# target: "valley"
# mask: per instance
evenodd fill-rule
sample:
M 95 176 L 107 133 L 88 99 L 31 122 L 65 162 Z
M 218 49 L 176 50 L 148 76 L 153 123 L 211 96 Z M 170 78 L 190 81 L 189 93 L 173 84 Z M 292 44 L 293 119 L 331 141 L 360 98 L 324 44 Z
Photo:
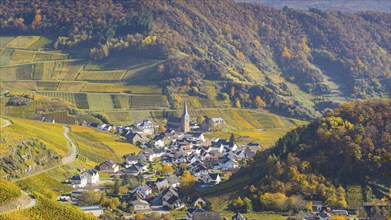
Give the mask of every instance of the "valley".
M 385 1 L 356 3 L 348 0 L 339 2 L 299 1 L 228 0 L 224 1 L 155 1 L 119 0 L 73 1 L 5 0 L 0 9 L 0 184 L 0 220 L 39 219 L 116 219 L 193 220 L 324 219 L 332 220 L 363 219 L 386 219 L 391 216 L 390 159 L 391 136 L 390 132 L 391 62 L 391 15 L 384 9 Z

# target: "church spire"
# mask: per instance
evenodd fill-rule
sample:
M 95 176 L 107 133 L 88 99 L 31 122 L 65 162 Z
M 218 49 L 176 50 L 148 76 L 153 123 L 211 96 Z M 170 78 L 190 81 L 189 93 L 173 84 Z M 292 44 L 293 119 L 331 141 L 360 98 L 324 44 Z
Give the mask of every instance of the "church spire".
M 183 116 L 188 116 L 187 104 L 186 100 L 184 103 Z
M 184 107 L 182 117 L 181 116 L 182 131 L 185 132 L 185 133 L 190 131 L 190 116 L 188 115 L 187 102 L 184 102 Z

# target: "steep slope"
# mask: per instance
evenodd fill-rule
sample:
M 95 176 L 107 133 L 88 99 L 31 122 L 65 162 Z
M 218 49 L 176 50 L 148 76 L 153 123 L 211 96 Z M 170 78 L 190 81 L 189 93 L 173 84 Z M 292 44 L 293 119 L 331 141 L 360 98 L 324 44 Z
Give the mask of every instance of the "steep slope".
M 310 8 L 317 8 L 323 10 L 333 10 L 347 12 L 372 11 L 390 12 L 391 2 L 387 0 L 376 0 L 378 1 L 366 0 L 355 1 L 353 0 L 330 0 L 326 1 L 322 0 L 236 0 L 238 1 L 247 2 L 251 2 L 273 7 L 280 8 L 282 9 L 285 6 L 293 8 L 298 9 L 306 10 Z
M 353 98 L 382 97 L 391 95 L 391 55 L 390 29 L 391 17 L 389 13 L 373 12 L 345 13 L 313 9 L 303 11 L 286 8 L 279 10 L 260 5 L 230 1 L 127 1 L 117 0 L 45 2 L 39 1 L 28 1 L 29 7 L 20 7 L 27 1 L 5 1 L 0 22 L 2 29 L 11 34 L 20 33 L 59 33 L 53 46 L 57 48 L 67 49 L 75 56 L 87 56 L 99 60 L 115 56 L 119 51 L 140 56 L 165 60 L 158 69 L 164 92 L 168 94 L 171 107 L 177 107 L 180 102 L 179 97 L 185 95 L 201 98 L 229 100 L 234 107 L 258 108 L 263 106 L 256 103 L 259 98 L 273 111 L 283 114 L 307 119 L 317 115 L 324 109 Z M 214 82 L 219 95 L 211 98 L 202 87 L 210 81 Z
M 362 201 L 375 201 L 375 197 L 390 202 L 389 193 L 390 186 L 391 150 L 391 101 L 368 101 L 364 102 L 345 103 L 332 111 L 327 112 L 326 116 L 313 122 L 306 126 L 298 128 L 279 140 L 274 148 L 257 154 L 250 166 L 236 174 L 232 179 L 225 184 L 228 186 L 243 179 L 248 181 L 245 185 L 249 188 L 245 191 L 239 189 L 242 195 L 253 199 L 253 203 L 257 209 L 274 209 L 269 200 L 287 200 L 291 197 L 295 202 L 303 199 L 312 200 L 321 200 L 333 207 L 340 208 L 353 207 L 354 199 L 349 200 L 353 186 L 358 190 L 354 195 L 360 197 Z M 281 209 L 291 209 L 300 202 L 286 203 L 287 207 L 281 205 Z M 207 194 L 216 196 L 221 195 L 218 189 L 213 189 Z M 217 187 L 224 190 L 224 185 Z M 221 194 L 227 194 L 227 190 Z

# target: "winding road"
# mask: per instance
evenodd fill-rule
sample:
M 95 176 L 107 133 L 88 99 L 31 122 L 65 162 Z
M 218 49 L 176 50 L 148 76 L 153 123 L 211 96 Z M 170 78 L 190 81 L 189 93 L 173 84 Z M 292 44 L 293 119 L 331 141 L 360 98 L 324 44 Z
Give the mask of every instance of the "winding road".
M 46 172 L 59 167 L 65 165 L 72 163 L 76 158 L 76 145 L 74 141 L 69 135 L 69 131 L 70 131 L 69 127 L 63 126 L 64 130 L 64 133 L 63 133 L 69 144 L 69 151 L 68 155 L 62 158 L 62 163 L 58 165 L 51 167 L 48 168 L 24 177 L 23 177 L 13 181 L 16 182 L 17 182 L 24 179 L 41 174 L 42 173 Z
M 4 212 L 11 212 L 16 211 L 22 209 L 27 209 L 33 207 L 36 203 L 36 199 L 32 196 L 30 195 L 26 192 L 22 190 L 22 196 L 14 200 L 9 202 L 5 205 L 1 207 L 0 208 L 0 213 Z M 1 120 L 5 123 L 1 125 L 0 128 L 6 127 L 12 125 L 12 123 L 10 120 L 1 118 Z M 3 210 L 7 210 L 8 211 L 3 211 Z
M 73 162 L 76 158 L 76 153 L 77 149 L 75 141 L 68 135 L 70 131 L 69 127 L 63 126 L 64 128 L 64 136 L 67 140 L 69 144 L 68 143 L 69 150 L 68 155 L 63 158 L 62 159 L 62 163 L 59 165 L 45 169 L 27 176 L 26 176 L 14 181 L 15 182 L 43 173 L 61 166 L 69 164 Z M 24 191 L 22 191 L 23 195 L 16 199 L 10 202 L 3 206 L 0 206 L 0 214 L 2 213 L 11 212 L 23 209 L 27 209 L 32 207 L 36 204 L 36 200 L 35 198 Z M 0 118 L 0 119 L 4 121 L 4 122 L 0 127 L 1 128 L 12 125 L 11 121 L 7 119 Z

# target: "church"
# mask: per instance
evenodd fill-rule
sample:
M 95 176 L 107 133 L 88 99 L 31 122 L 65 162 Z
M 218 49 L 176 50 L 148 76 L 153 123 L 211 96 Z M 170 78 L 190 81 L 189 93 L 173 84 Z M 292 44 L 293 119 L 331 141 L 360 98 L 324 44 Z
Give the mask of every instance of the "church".
M 172 117 L 168 119 L 167 123 L 167 127 L 168 129 L 172 129 L 179 132 L 183 132 L 185 133 L 190 131 L 190 117 L 188 113 L 187 104 L 185 101 L 184 106 L 184 107 L 182 115 L 180 118 L 176 117 Z

